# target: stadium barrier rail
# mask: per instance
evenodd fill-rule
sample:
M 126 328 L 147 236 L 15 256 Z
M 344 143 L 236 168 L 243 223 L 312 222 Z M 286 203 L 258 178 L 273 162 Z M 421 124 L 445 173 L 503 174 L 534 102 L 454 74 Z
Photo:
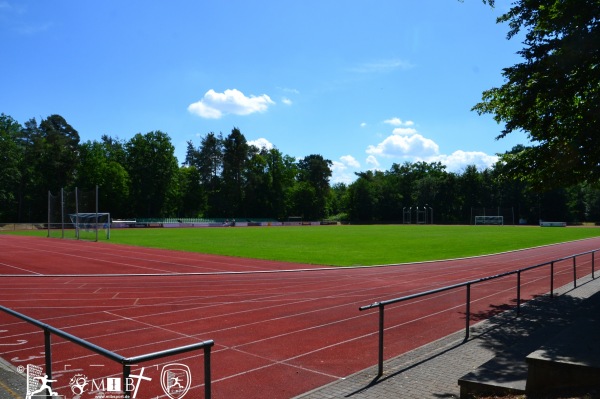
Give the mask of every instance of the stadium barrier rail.
M 466 287 L 465 314 L 466 323 L 465 330 L 465 342 L 469 339 L 470 326 L 471 286 L 481 283 L 512 275 L 517 275 L 517 294 L 516 307 L 517 315 L 520 315 L 521 305 L 521 274 L 527 271 L 543 267 L 550 267 L 550 297 L 554 298 L 554 265 L 559 262 L 572 260 L 573 276 L 573 288 L 577 288 L 577 257 L 591 254 L 591 278 L 595 280 L 595 255 L 600 249 L 596 249 L 531 266 L 499 274 L 468 281 L 431 290 L 383 301 L 375 302 L 371 304 L 359 307 L 359 311 L 363 311 L 375 308 L 379 309 L 378 330 L 378 370 L 377 379 L 383 375 L 384 352 L 384 319 L 386 306 L 410 300 L 460 288 Z
M 205 399 L 211 399 L 211 349 L 214 345 L 214 341 L 210 340 L 188 345 L 132 357 L 125 357 L 80 338 L 13 310 L 0 305 L 0 309 L 4 312 L 42 329 L 44 333 L 45 361 L 45 373 L 50 381 L 52 378 L 52 362 L 51 339 L 52 334 L 67 340 L 111 360 L 121 364 L 123 367 L 123 398 L 129 398 L 131 393 L 127 391 L 126 382 L 130 375 L 130 366 L 139 363 L 176 355 L 196 350 L 203 349 L 204 355 L 204 393 Z M 51 381 L 46 384 L 51 388 Z

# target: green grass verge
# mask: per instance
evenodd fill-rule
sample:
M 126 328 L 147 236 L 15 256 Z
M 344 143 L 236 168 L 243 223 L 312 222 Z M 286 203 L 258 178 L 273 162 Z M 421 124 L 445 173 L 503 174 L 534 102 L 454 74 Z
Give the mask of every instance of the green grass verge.
M 600 228 L 549 228 L 517 226 L 448 226 L 426 225 L 370 225 L 366 226 L 272 227 L 231 228 L 140 229 L 116 229 L 111 232 L 110 242 L 140 246 L 243 257 L 324 265 L 346 266 L 357 265 L 376 265 L 457 258 L 502 252 L 506 251 L 600 236 Z M 46 235 L 42 230 L 41 231 L 9 232 L 11 234 Z

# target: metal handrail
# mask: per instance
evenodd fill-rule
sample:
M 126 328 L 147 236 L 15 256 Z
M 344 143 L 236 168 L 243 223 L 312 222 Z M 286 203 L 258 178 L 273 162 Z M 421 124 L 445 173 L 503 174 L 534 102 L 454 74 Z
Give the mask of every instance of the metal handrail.
M 463 287 L 466 287 L 465 316 L 466 320 L 465 335 L 465 340 L 469 339 L 470 323 L 471 286 L 480 283 L 512 275 L 517 274 L 517 314 L 520 314 L 521 296 L 521 273 L 531 270 L 546 266 L 550 266 L 550 297 L 554 297 L 554 265 L 555 263 L 572 259 L 573 263 L 573 280 L 574 288 L 577 288 L 576 258 L 584 255 L 591 254 L 592 279 L 595 279 L 595 255 L 600 249 L 596 249 L 538 264 L 519 269 L 456 284 L 401 297 L 372 303 L 372 304 L 361 306 L 358 311 L 363 311 L 375 308 L 379 308 L 378 361 L 378 372 L 377 377 L 383 376 L 384 342 L 384 320 L 385 306 L 397 303 Z
M 132 357 L 125 357 L 80 338 L 35 319 L 0 305 L 0 310 L 11 315 L 38 327 L 44 331 L 45 343 L 45 370 L 49 380 L 52 380 L 52 363 L 51 340 L 51 333 L 76 344 L 123 365 L 123 392 L 124 398 L 130 397 L 127 388 L 126 382 L 130 375 L 130 366 L 138 363 L 157 359 L 188 352 L 199 349 L 203 349 L 204 353 L 204 371 L 205 399 L 211 399 L 211 349 L 214 345 L 214 341 L 210 340 L 188 345 L 165 350 Z M 46 384 L 51 388 L 51 381 Z

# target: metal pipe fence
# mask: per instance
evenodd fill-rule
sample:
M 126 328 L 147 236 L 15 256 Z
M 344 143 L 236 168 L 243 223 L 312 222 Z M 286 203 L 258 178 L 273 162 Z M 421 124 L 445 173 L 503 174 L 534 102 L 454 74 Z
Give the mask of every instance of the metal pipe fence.
M 141 362 L 149 361 L 192 351 L 202 349 L 204 353 L 204 391 L 205 399 L 211 399 L 211 349 L 214 345 L 214 340 L 209 340 L 165 350 L 132 357 L 125 357 L 75 336 L 59 329 L 3 306 L 0 306 L 0 310 L 15 317 L 25 321 L 43 330 L 44 334 L 45 358 L 45 369 L 48 379 L 52 380 L 52 351 L 51 338 L 52 334 L 62 338 L 98 354 L 115 362 L 122 364 L 123 368 L 123 397 L 127 398 L 131 397 L 128 391 L 127 382 L 130 375 L 130 370 L 131 366 Z M 51 388 L 51 381 L 46 384 Z
M 577 258 L 586 255 L 591 255 L 591 277 L 595 280 L 595 255 L 600 249 L 596 249 L 523 268 L 498 274 L 456 284 L 422 292 L 388 300 L 381 301 L 360 307 L 359 310 L 363 311 L 375 308 L 379 309 L 378 330 L 378 372 L 377 377 L 381 377 L 383 373 L 384 353 L 385 307 L 390 305 L 447 291 L 454 290 L 464 287 L 466 288 L 465 311 L 465 341 L 469 339 L 471 316 L 471 287 L 477 284 L 517 274 L 516 294 L 517 292 L 516 305 L 517 316 L 521 310 L 521 276 L 525 272 L 543 267 L 550 267 L 550 298 L 554 297 L 555 264 L 559 262 L 567 261 L 572 259 L 573 284 L 573 288 L 577 288 Z

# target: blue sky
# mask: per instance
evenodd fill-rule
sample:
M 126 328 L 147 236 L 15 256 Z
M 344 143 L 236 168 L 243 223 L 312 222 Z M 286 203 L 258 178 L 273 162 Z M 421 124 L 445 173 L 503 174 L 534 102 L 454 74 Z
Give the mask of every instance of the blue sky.
M 362 1 L 305 0 L 186 0 L 162 1 L 0 0 L 0 38 L 3 49 L 3 61 L 0 65 L 0 111 L 23 123 L 34 116 L 38 120 L 59 113 L 79 132 L 82 141 L 97 140 L 104 134 L 127 140 L 135 134 L 160 130 L 170 135 L 180 162 L 184 159 L 187 141 L 192 140 L 196 147 L 208 132 L 228 134 L 237 126 L 250 142 L 278 148 L 283 154 L 299 157 L 317 153 L 334 162 L 332 182 L 351 182 L 355 172 L 373 169 L 388 170 L 394 162 L 440 161 L 458 173 L 471 163 L 483 168 L 495 161 L 495 154 L 510 150 L 515 144 L 525 144 L 525 135 L 514 134 L 500 141 L 494 140 L 502 128 L 489 115 L 481 116 L 470 110 L 481 98 L 482 91 L 503 84 L 502 69 L 520 61 L 516 53 L 522 46 L 519 39 L 506 40 L 507 25 L 496 25 L 496 17 L 509 10 L 509 1 L 497 0 L 495 10 L 477 0 Z

